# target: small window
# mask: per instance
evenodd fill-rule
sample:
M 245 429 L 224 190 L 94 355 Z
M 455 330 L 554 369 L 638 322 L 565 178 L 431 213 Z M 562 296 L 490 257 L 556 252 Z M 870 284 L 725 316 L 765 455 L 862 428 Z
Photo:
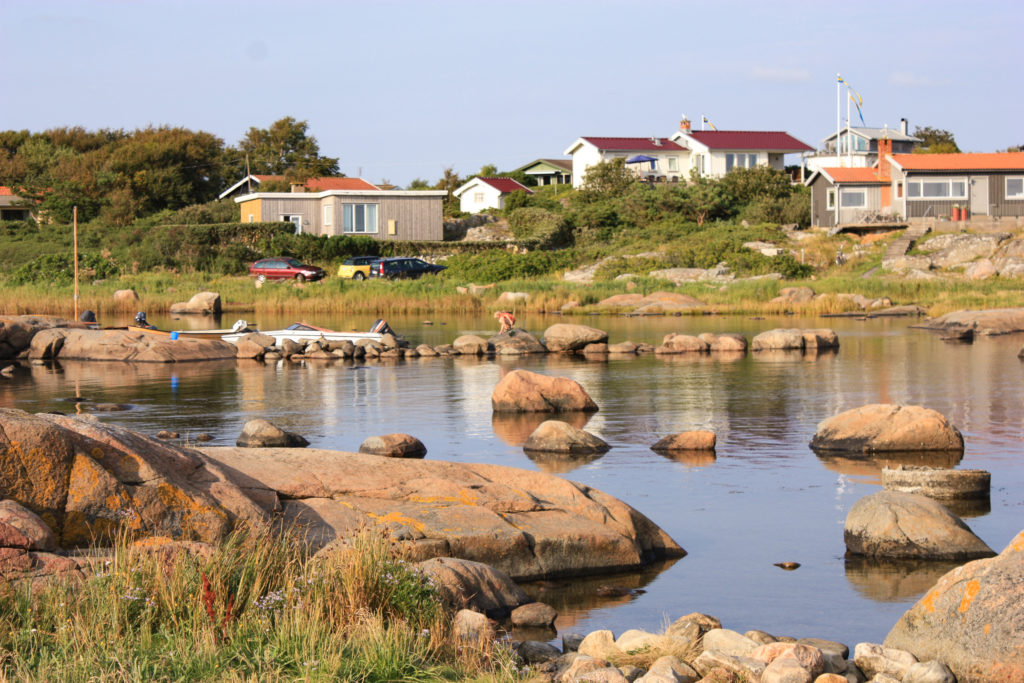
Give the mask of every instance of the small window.
M 827 193 L 826 202 L 826 209 L 834 209 L 836 202 L 836 189 L 828 189 Z
M 669 172 L 678 172 L 678 157 L 668 157 L 667 159 L 668 167 Z
M 484 201 L 484 192 L 474 192 L 473 199 L 474 203 L 478 204 L 482 204 Z
M 725 155 L 726 172 L 730 172 L 736 163 L 736 155 L 729 153 Z
M 866 192 L 863 190 L 842 189 L 840 199 L 843 208 L 862 208 L 866 206 Z
M 254 214 L 248 214 L 248 223 L 253 223 L 255 218 Z
M 323 226 L 332 226 L 333 205 L 325 205 L 323 208 Z
M 903 196 L 903 184 L 901 183 L 897 183 L 896 186 L 896 194 L 897 198 L 902 198 Z
M 748 154 L 747 168 L 755 168 L 757 165 L 757 161 L 758 155 L 756 154 Z
M 378 233 L 377 218 L 377 210 L 378 206 L 375 204 L 345 204 L 343 207 L 343 233 Z
M 1024 199 L 1024 176 L 1020 176 L 1016 177 L 1007 177 L 1005 183 L 1006 191 L 1005 193 L 1006 199 L 1010 199 L 1019 200 Z

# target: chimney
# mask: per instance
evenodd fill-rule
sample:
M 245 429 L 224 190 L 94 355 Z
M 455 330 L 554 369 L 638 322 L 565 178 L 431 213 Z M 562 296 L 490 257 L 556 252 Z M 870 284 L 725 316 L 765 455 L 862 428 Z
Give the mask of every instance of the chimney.
M 689 119 L 683 113 L 680 125 L 680 130 L 685 133 L 691 133 L 691 123 Z
M 303 193 L 307 190 L 303 183 L 290 183 L 290 192 L 295 193 Z
M 651 141 L 654 146 L 662 146 L 662 143 L 659 137 L 651 137 Z
M 877 174 L 880 180 L 888 181 L 892 177 L 890 176 L 891 170 L 888 155 L 892 155 L 892 140 L 888 138 L 882 138 L 878 140 L 878 167 Z
M 908 122 L 906 118 L 900 118 L 900 132 L 904 135 L 908 135 Z

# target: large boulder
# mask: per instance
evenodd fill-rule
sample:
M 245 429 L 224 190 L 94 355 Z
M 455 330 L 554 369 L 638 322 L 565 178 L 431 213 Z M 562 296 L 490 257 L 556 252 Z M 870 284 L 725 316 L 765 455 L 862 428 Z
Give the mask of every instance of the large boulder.
M 814 300 L 815 296 L 814 290 L 809 287 L 803 286 L 797 287 L 788 287 L 780 289 L 778 296 L 770 300 L 769 303 L 782 304 L 801 304 L 808 303 Z
M 13 358 L 29 346 L 33 338 L 39 331 L 56 327 L 66 327 L 70 321 L 54 316 L 35 316 L 31 315 L 19 316 L 0 315 L 0 359 Z
M 171 340 L 169 336 L 155 334 L 140 330 L 115 329 L 99 330 L 68 328 L 50 330 L 47 334 L 32 340 L 29 353 L 32 358 L 42 358 L 54 357 L 64 360 L 122 361 L 143 362 L 182 362 L 236 358 L 236 347 L 230 343 L 218 340 L 183 338 Z M 64 340 L 58 345 L 55 339 L 56 334 Z
M 532 334 L 518 328 L 514 328 L 508 332 L 493 336 L 486 341 L 493 348 L 496 355 L 501 356 L 516 356 L 543 353 L 547 353 L 547 348 Z
M 918 451 L 949 451 L 962 452 L 964 447 L 962 434 L 941 414 L 933 410 L 918 406 L 904 406 L 892 404 L 871 404 L 844 412 L 820 422 L 809 446 L 818 451 L 852 451 L 867 452 Z
M 548 376 L 524 370 L 515 370 L 504 376 L 492 392 L 492 409 L 496 412 L 566 412 L 577 411 L 592 412 L 597 411 L 598 407 L 579 383 L 569 378 Z
M 661 439 L 652 446 L 651 450 L 658 452 L 686 451 L 697 450 L 707 450 L 714 451 L 716 446 L 716 434 L 709 430 L 691 430 L 684 432 L 669 435 Z
M 748 343 L 746 339 L 743 335 L 734 333 L 725 333 L 721 334 L 709 333 L 701 333 L 698 338 L 708 343 L 710 352 L 746 352 L 748 348 Z
M 117 427 L 92 420 L 48 414 L 31 415 L 22 411 L 0 408 L 0 498 L 8 499 L 31 511 L 54 532 L 62 547 L 86 546 L 126 526 L 136 532 L 207 541 L 221 540 L 237 521 L 256 523 L 266 520 L 264 513 L 216 466 L 194 449 L 184 449 Z
M 488 341 L 477 335 L 461 335 L 452 342 L 453 347 L 459 354 L 466 355 L 487 355 L 490 349 Z
M 505 573 L 484 563 L 449 557 L 439 557 L 417 563 L 417 567 L 429 578 L 447 603 L 458 609 L 471 609 L 492 616 L 501 617 L 517 607 L 532 602 L 531 598 Z
M 605 343 L 608 339 L 608 333 L 589 326 L 573 324 L 559 323 L 545 329 L 543 343 L 550 352 L 569 352 L 579 350 L 592 343 Z
M 399 550 L 413 561 L 438 557 L 457 557 L 488 564 L 518 580 L 555 576 L 571 576 L 638 567 L 657 557 L 678 557 L 685 553 L 675 542 L 643 515 L 606 493 L 551 475 L 501 466 L 440 461 L 382 458 L 370 455 L 313 449 L 202 448 L 203 454 L 224 466 L 253 497 L 279 503 L 282 520 L 305 530 L 314 546 L 353 536 L 366 527 L 388 532 Z
M 662 344 L 655 349 L 655 353 L 660 354 L 693 353 L 693 352 L 702 353 L 709 351 L 709 343 L 695 336 L 671 333 L 663 338 Z
M 784 350 L 803 349 L 805 345 L 805 341 L 803 331 L 798 329 L 783 329 L 779 328 L 763 332 L 757 335 L 752 339 L 750 347 L 752 351 L 773 350 Z
M 929 253 L 933 266 L 939 268 L 951 268 L 964 265 L 978 258 L 988 258 L 995 254 L 1000 244 L 1012 236 L 1008 233 L 973 233 L 965 234 L 947 233 L 922 242 L 918 246 L 919 250 Z
M 912 558 L 942 560 L 963 560 L 990 556 L 996 554 L 968 528 L 966 524 L 940 503 L 923 495 L 883 491 L 858 500 L 852 507 L 845 520 L 844 539 L 849 554 L 893 558 Z
M 198 314 L 211 315 L 220 314 L 222 310 L 221 299 L 219 294 L 214 292 L 198 292 L 187 302 L 171 304 L 170 313 L 175 314 Z
M 28 550 L 53 551 L 58 549 L 57 539 L 51 528 L 36 514 L 13 500 L 1 500 L 0 505 L 0 522 L 16 529 L 29 540 Z
M 949 313 L 934 319 L 930 319 L 918 326 L 922 328 L 939 330 L 972 328 L 977 335 L 996 335 L 1020 332 L 1024 331 L 1024 308 L 1005 308 L 1003 309 L 975 310 L 964 310 Z
M 539 425 L 526 441 L 523 447 L 525 451 L 537 451 L 570 455 L 603 453 L 609 450 L 610 446 L 606 442 L 594 435 L 558 420 L 547 420 Z
M 427 452 L 425 445 L 418 439 L 408 434 L 394 433 L 381 436 L 373 436 L 364 440 L 359 449 L 360 453 L 399 458 L 424 458 Z
M 242 447 L 266 448 L 273 447 L 304 447 L 310 443 L 300 435 L 286 431 L 264 419 L 258 418 L 249 421 L 243 426 L 243 430 L 236 441 L 236 445 Z
M 912 607 L 905 613 L 889 633 L 884 642 L 886 646 L 910 651 L 920 660 L 937 660 L 949 667 L 961 682 L 980 681 L 1024 681 L 1024 600 L 1024 531 L 1021 531 L 997 557 L 970 562 L 947 573 Z
M 907 493 L 918 493 L 940 501 L 972 499 L 988 499 L 990 492 L 991 474 L 985 470 L 971 469 L 962 470 L 898 465 L 891 468 L 887 467 L 882 469 L 882 482 L 885 489 Z

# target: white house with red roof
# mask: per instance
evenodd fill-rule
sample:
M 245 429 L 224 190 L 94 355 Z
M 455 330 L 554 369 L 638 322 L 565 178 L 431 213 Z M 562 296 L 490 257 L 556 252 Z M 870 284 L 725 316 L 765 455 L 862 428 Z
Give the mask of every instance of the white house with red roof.
M 753 168 L 759 166 L 767 166 L 780 171 L 785 169 L 785 155 L 815 151 L 810 146 L 783 131 L 750 131 L 728 130 L 692 131 L 689 120 L 684 117 L 677 132 L 670 137 L 672 141 L 689 149 L 690 169 L 695 169 L 700 176 L 718 178 L 735 168 Z
M 634 171 L 643 179 L 669 182 L 685 180 L 689 171 L 689 151 L 685 145 L 677 143 L 668 138 L 650 137 L 609 137 L 588 136 L 579 138 L 562 153 L 572 156 L 572 184 L 577 188 L 584 184 L 587 168 L 618 158 L 623 158 Z
M 524 191 L 529 194 L 534 194 L 531 190 L 512 178 L 496 177 L 476 177 L 465 183 L 453 192 L 454 196 L 458 197 L 460 201 L 460 210 L 467 213 L 476 213 L 491 208 L 503 209 L 505 205 L 505 198 L 514 191 Z

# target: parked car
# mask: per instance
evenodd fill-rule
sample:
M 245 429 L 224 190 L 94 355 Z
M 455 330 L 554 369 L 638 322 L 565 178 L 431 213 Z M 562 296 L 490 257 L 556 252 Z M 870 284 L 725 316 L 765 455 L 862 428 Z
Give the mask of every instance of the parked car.
M 401 278 L 414 279 L 426 274 L 435 274 L 445 270 L 446 266 L 432 264 L 421 259 L 415 258 L 394 257 L 375 260 L 370 266 L 370 277 L 375 277 L 391 279 L 397 279 Z
M 257 261 L 250 266 L 249 273 L 256 277 L 257 281 L 261 282 L 271 279 L 293 279 L 298 282 L 313 281 L 319 280 L 325 277 L 325 271 L 320 267 L 304 264 L 294 258 L 280 257 L 262 259 Z
M 357 256 L 346 259 L 339 268 L 337 275 L 341 278 L 357 280 L 363 280 L 370 276 L 370 267 L 371 263 L 380 259 L 380 256 Z

